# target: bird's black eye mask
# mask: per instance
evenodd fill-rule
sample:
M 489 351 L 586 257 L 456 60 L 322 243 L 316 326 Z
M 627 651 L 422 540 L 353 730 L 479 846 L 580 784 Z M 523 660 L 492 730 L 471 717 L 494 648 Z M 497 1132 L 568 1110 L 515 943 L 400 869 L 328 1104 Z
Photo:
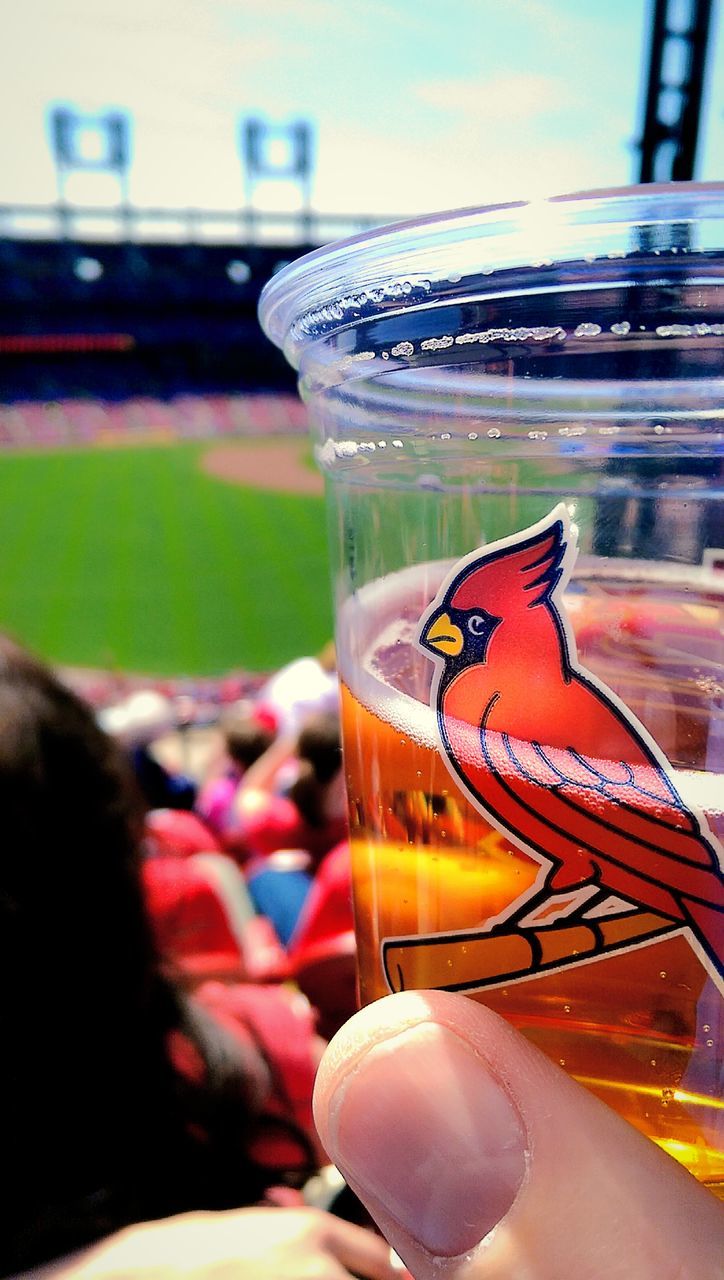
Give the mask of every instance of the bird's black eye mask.
M 463 649 L 457 660 L 462 664 L 484 661 L 489 643 L 495 630 L 501 622 L 500 618 L 478 607 L 474 610 L 466 611 L 451 609 L 450 613 L 460 627 L 464 637 Z
M 468 635 L 474 639 L 479 639 L 484 637 L 488 638 L 500 620 L 492 615 L 484 611 L 477 611 L 468 614 L 463 624 L 464 629 Z
M 449 605 L 446 609 L 443 604 L 429 619 L 420 637 L 420 645 L 438 659 L 443 658 L 446 666 L 446 678 L 450 678 L 462 667 L 483 662 L 490 639 L 501 619 L 479 607 L 468 610 L 457 609 Z

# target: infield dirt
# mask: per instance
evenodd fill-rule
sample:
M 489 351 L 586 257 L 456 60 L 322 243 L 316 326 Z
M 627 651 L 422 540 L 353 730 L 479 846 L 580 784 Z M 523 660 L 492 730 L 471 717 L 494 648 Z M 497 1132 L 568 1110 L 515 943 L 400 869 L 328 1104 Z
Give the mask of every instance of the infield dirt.
M 257 440 L 214 445 L 203 454 L 200 464 L 205 472 L 228 483 L 280 492 L 314 495 L 322 495 L 324 490 L 323 478 L 305 462 L 309 446 L 305 438 L 289 440 Z

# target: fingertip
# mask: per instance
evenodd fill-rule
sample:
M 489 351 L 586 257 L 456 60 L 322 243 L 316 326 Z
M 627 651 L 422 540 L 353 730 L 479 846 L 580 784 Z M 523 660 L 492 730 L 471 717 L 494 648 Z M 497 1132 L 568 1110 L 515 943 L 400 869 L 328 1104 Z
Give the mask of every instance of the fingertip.
M 359 1068 L 366 1055 L 375 1047 L 424 1022 L 432 1022 L 457 1028 L 477 1043 L 484 1037 L 495 1039 L 502 1036 L 508 1039 L 516 1035 L 496 1013 L 462 995 L 441 991 L 408 991 L 385 996 L 360 1010 L 337 1032 L 326 1048 L 318 1068 L 313 1096 L 314 1118 L 323 1143 L 328 1132 L 328 1116 L 335 1092 L 350 1074 Z

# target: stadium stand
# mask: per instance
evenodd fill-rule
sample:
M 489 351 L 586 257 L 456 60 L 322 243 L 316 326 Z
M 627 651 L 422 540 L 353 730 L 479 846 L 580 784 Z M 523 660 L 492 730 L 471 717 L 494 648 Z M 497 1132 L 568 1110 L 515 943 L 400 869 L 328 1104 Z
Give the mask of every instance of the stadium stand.
M 307 434 L 306 410 L 295 394 L 257 394 L 245 395 L 177 395 L 164 401 L 145 396 L 114 402 L 86 398 L 43 401 L 25 400 L 0 405 L 0 448 L 19 449 L 43 447 L 99 446 L 155 440 L 160 442 L 211 438 L 219 436 L 267 437 L 277 434 Z
M 263 338 L 255 315 L 261 287 L 284 262 L 304 252 L 308 246 L 170 244 L 55 240 L 27 240 L 0 238 L 0 399 L 6 403 L 29 400 L 52 401 L 82 396 L 111 401 L 139 395 L 165 400 L 178 395 L 218 394 L 265 389 L 293 391 L 294 379 L 281 354 Z

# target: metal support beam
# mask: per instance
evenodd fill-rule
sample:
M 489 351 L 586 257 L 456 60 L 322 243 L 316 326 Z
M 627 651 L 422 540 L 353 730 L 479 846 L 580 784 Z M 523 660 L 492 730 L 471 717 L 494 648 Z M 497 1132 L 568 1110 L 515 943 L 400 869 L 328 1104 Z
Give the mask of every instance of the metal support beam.
M 638 146 L 640 150 L 639 182 L 689 181 L 694 177 L 703 86 L 713 0 L 653 0 L 648 76 L 642 135 Z

